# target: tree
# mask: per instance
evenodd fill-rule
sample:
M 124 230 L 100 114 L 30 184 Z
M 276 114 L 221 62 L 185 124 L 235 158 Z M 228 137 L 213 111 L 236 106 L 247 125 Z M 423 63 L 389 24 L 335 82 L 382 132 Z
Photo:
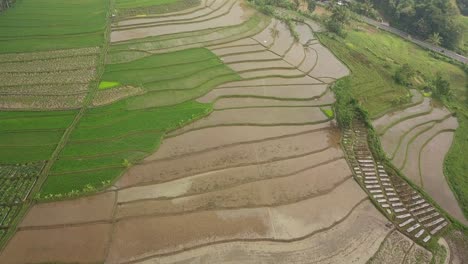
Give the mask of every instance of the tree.
M 440 73 L 437 73 L 435 78 L 433 81 L 433 94 L 435 97 L 440 99 L 447 98 L 450 96 L 451 92 L 450 87 L 450 83 L 445 79 L 444 79 Z
M 394 75 L 394 80 L 398 83 L 402 85 L 408 86 L 411 84 L 411 80 L 414 76 L 415 75 L 415 71 L 407 64 L 405 64 L 397 70 Z
M 313 12 L 315 10 L 316 6 L 316 1 L 314 0 L 307 0 L 308 7 L 307 5 L 307 7 L 309 12 Z
M 332 3 L 329 8 L 332 14 L 331 15 L 326 22 L 326 27 L 327 25 L 328 30 L 342 36 L 344 35 L 344 31 L 343 30 L 345 25 L 349 22 L 350 18 L 350 13 L 348 9 L 346 7 L 338 5 L 334 3 Z
M 440 45 L 442 41 L 442 38 L 440 36 L 438 32 L 434 32 L 428 39 L 427 41 L 432 44 L 437 46 L 441 46 Z

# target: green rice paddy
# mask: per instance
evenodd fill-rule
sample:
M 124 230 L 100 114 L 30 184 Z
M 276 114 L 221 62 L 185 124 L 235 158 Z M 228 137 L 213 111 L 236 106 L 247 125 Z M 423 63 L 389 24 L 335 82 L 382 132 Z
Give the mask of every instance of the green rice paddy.
M 109 1 L 93 0 L 68 1 L 52 0 L 17 0 L 14 6 L 3 13 L 0 17 L 0 53 L 21 52 L 62 49 L 96 46 L 102 46 L 104 39 L 104 30 L 106 26 L 107 15 L 109 7 Z

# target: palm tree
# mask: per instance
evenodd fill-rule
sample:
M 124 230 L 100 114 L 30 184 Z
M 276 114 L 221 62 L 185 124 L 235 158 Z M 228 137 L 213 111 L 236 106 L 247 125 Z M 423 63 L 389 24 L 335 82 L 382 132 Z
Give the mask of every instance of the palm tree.
M 439 46 L 440 46 L 440 45 L 442 41 L 442 37 L 438 34 L 440 33 L 436 32 L 434 33 L 429 37 L 427 41 L 434 45 Z

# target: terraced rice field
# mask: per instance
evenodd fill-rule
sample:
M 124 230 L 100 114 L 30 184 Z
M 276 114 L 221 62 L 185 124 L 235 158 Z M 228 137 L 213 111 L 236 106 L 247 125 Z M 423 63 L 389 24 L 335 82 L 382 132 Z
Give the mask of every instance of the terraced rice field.
M 391 159 L 393 164 L 415 183 L 421 187 L 443 208 L 462 223 L 467 224 L 468 220 L 464 216 L 453 193 L 452 192 L 445 178 L 443 169 L 445 156 L 451 146 L 455 129 L 458 127 L 457 119 L 443 106 L 429 98 L 422 98 L 419 92 L 413 91 L 413 105 L 402 110 L 389 113 L 373 121 L 375 127 L 381 138 L 382 145 L 387 154 Z
M 407 225 L 407 216 L 391 223 L 387 214 L 379 212 L 370 200 L 374 198 L 349 164 L 341 147 L 341 132 L 333 119 L 334 96 L 329 88 L 336 80 L 350 74 L 349 70 L 315 38 L 314 30 L 320 27 L 311 21 L 295 24 L 299 37 L 297 42 L 285 23 L 259 13 L 243 0 L 180 1 L 176 0 L 118 0 L 103 9 L 97 8 L 82 21 L 93 25 L 85 33 L 72 26 L 65 39 L 79 33 L 84 41 L 98 30 L 102 43 L 86 42 L 87 47 L 77 46 L 49 47 L 58 50 L 0 54 L 10 70 L 1 73 L 10 82 L 2 88 L 7 93 L 21 91 L 19 102 L 4 108 L 27 110 L 58 110 L 47 112 L 18 111 L 0 113 L 0 145 L 12 151 L 1 152 L 0 180 L 10 186 L 0 202 L 0 237 L 8 232 L 16 231 L 0 253 L 0 263 L 48 263 L 52 262 L 123 263 L 364 263 L 370 260 L 379 262 L 389 255 L 406 263 L 413 263 L 414 258 L 427 264 L 431 254 L 405 237 L 410 237 L 421 244 L 426 243 L 449 223 L 443 218 L 433 221 L 413 207 L 428 204 L 396 179 L 392 180 L 402 201 L 409 204 L 413 198 L 417 204 L 404 205 L 423 226 Z M 48 103 L 47 96 L 68 96 L 74 90 L 77 97 L 56 99 L 53 105 L 25 103 L 30 93 Z M 24 204 L 22 217 L 14 225 L 18 204 Z M 25 210 L 33 198 L 43 201 Z M 100 13 L 106 24 L 92 18 Z M 58 37 L 62 30 L 51 27 Z

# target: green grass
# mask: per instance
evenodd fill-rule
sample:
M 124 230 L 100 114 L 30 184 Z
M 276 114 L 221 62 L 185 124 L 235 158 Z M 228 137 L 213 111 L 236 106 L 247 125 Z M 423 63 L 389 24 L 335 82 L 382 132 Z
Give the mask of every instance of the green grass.
M 458 115 L 459 126 L 455 132 L 454 140 L 450 150 L 447 155 L 444 165 L 444 171 L 447 177 L 447 179 L 453 191 L 466 218 L 468 218 L 468 169 L 467 155 L 468 145 L 468 116 Z
M 120 86 L 120 83 L 118 82 L 111 82 L 104 81 L 100 82 L 99 87 L 97 88 L 102 90 L 111 88 L 115 87 Z
M 65 130 L 72 122 L 76 115 L 76 111 L 65 111 L 63 112 L 0 112 L 0 163 L 7 164 L 27 163 L 35 161 L 39 161 L 48 160 L 55 149 Z
M 329 108 L 325 108 L 321 107 L 320 109 L 327 117 L 331 119 L 334 118 L 334 113 L 333 109 Z
M 104 30 L 106 26 L 106 16 L 109 6 L 109 1 L 97 0 L 64 1 L 58 0 L 17 0 L 13 7 L 5 11 L 0 17 L 0 53 L 23 52 L 46 50 L 75 48 L 102 45 L 104 38 Z
M 417 71 L 420 78 L 427 82 L 438 72 L 448 79 L 458 96 L 463 96 L 466 82 L 465 75 L 462 69 L 455 65 L 434 58 L 426 51 L 411 43 L 407 42 L 396 36 L 383 32 L 364 24 L 358 24 L 360 29 L 348 30 L 346 38 L 332 37 L 319 33 L 320 40 L 329 48 L 351 69 L 352 73 L 350 78 L 352 94 L 369 112 L 371 116 L 376 116 L 396 106 L 401 102 L 405 102 L 408 92 L 406 88 L 394 82 L 392 77 L 395 71 L 404 64 L 408 64 Z

